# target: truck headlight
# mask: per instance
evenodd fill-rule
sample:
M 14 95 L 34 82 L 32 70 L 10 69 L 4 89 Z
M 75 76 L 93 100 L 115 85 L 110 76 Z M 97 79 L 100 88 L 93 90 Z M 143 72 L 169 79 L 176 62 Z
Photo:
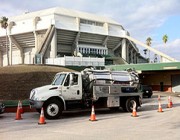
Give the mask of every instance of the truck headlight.
M 36 95 L 36 91 L 37 90 L 33 89 L 30 94 L 30 99 L 34 99 L 35 93 Z

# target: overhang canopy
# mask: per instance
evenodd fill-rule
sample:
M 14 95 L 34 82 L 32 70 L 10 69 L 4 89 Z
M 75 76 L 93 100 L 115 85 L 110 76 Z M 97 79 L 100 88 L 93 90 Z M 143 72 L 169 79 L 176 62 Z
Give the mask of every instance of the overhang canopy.
M 108 66 L 106 67 L 114 70 L 121 70 L 130 69 L 130 68 L 140 72 L 143 71 L 159 71 L 174 70 L 180 70 L 180 62 L 169 62 L 167 63 L 152 63 L 140 64 L 136 64 L 120 65 L 114 65 Z

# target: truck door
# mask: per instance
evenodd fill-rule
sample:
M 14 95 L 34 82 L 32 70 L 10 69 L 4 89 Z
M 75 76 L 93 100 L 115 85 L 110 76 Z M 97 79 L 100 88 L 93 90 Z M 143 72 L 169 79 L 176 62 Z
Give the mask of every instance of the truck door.
M 69 73 L 71 74 L 68 74 L 64 83 L 64 86 L 62 86 L 62 94 L 65 100 L 81 100 L 82 98 L 82 89 L 80 75 L 73 73 Z

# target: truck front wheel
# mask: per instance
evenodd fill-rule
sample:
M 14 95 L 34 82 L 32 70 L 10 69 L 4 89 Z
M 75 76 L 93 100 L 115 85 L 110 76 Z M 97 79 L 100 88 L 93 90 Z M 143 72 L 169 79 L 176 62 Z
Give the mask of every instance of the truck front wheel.
M 133 105 L 136 104 L 136 110 L 137 108 L 137 102 L 135 98 L 128 98 L 125 103 L 125 107 L 124 105 L 123 110 L 124 110 L 128 112 L 132 112 L 133 110 Z
M 45 101 L 44 108 L 44 114 L 47 119 L 57 119 L 62 115 L 63 107 L 62 103 L 56 99 L 50 99 L 52 100 L 48 100 L 46 103 Z

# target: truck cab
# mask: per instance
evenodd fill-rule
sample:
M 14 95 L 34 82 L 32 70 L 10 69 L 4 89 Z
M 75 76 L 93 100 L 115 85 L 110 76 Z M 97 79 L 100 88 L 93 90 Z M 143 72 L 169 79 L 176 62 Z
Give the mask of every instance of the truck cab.
M 81 73 L 77 72 L 69 73 L 71 72 L 60 72 L 62 73 L 57 73 L 54 78 L 53 82 L 49 85 L 44 86 L 33 89 L 30 94 L 30 98 L 29 100 L 31 109 L 32 108 L 36 108 L 37 111 L 40 112 L 41 108 L 44 107 L 44 112 L 46 117 L 50 119 L 55 118 L 57 118 L 62 112 L 62 110 L 66 110 L 70 106 L 77 105 L 82 99 L 82 80 Z
M 82 98 L 82 81 L 81 74 L 79 73 L 57 73 L 52 83 L 52 85 L 56 85 L 58 87 L 57 90 L 58 88 L 60 93 L 61 91 L 61 96 L 62 96 L 64 100 L 81 100 Z

